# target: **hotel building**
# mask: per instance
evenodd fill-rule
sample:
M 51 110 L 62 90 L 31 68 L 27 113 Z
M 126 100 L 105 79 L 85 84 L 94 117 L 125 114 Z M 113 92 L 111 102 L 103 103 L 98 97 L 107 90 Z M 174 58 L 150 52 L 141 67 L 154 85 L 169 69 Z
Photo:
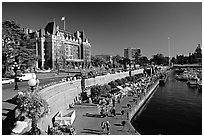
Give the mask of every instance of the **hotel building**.
M 41 29 L 35 32 L 29 33 L 31 36 L 35 45 L 36 50 L 36 54 L 39 58 L 36 64 L 37 69 L 38 68 L 63 69 L 72 68 L 82 68 L 89 67 L 91 64 L 91 46 L 83 31 L 76 31 L 75 33 L 71 33 L 63 30 L 60 30 L 59 26 L 56 25 L 55 22 L 50 22 L 46 25 L 45 29 Z

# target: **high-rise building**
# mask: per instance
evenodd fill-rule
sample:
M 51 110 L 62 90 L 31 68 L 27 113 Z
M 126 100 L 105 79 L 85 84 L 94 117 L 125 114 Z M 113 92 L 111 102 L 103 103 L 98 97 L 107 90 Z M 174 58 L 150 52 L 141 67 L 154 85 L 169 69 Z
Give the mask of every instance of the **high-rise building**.
M 135 56 L 140 56 L 141 54 L 141 49 L 137 48 L 129 48 L 131 47 L 124 49 L 124 57 L 130 59 L 131 61 L 135 60 Z
M 86 38 L 84 32 L 80 31 L 76 31 L 76 32 L 72 34 L 72 33 L 62 30 L 54 23 L 56 22 L 49 22 L 46 26 L 44 30 L 41 29 L 41 30 L 34 32 L 36 34 L 34 40 L 36 40 L 36 53 L 40 58 L 38 61 L 38 68 L 45 68 L 43 67 L 54 69 L 58 68 L 61 69 L 71 68 L 78 67 L 86 67 L 90 66 L 91 62 L 91 46 L 87 39 Z

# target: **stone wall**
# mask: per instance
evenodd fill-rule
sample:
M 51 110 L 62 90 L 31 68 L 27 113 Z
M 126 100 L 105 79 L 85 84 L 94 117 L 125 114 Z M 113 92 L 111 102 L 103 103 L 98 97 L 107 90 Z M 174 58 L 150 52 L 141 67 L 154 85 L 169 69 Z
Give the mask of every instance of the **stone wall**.
M 39 93 L 43 99 L 45 99 L 48 103 L 52 112 L 56 112 L 61 110 L 65 110 L 67 109 L 69 104 L 73 102 L 75 97 L 78 96 L 79 93 L 81 93 L 81 80 L 77 80 L 73 82 L 66 82 L 54 85 L 41 90 Z M 119 73 L 101 76 L 99 76 L 95 78 L 86 79 L 85 81 L 85 85 L 86 87 L 91 86 L 97 84 L 102 85 L 109 82 L 114 80 L 123 78 L 127 76 L 129 76 L 129 72 L 125 72 L 123 73 Z M 137 74 L 143 73 L 143 69 L 139 69 L 139 70 L 132 71 L 132 75 Z

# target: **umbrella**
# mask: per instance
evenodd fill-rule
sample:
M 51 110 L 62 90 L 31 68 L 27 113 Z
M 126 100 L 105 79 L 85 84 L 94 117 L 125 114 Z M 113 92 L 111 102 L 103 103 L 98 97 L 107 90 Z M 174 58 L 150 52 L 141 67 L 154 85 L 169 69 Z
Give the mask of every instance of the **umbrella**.
M 126 91 L 130 91 L 133 90 L 129 87 L 125 87 L 124 90 Z
M 123 87 L 119 86 L 116 87 L 119 88 L 121 90 L 123 90 Z

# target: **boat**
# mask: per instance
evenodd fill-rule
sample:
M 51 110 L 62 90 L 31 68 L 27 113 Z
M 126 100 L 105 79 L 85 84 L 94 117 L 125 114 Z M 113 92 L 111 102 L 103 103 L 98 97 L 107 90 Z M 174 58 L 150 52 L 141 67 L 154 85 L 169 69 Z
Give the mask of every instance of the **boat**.
M 184 75 L 176 75 L 175 78 L 176 80 L 183 81 L 188 81 L 188 77 Z
M 202 92 L 202 80 L 201 80 L 197 83 L 198 91 L 201 92 Z
M 196 78 L 188 78 L 190 79 L 186 82 L 189 87 L 197 87 L 198 83 L 198 79 Z

